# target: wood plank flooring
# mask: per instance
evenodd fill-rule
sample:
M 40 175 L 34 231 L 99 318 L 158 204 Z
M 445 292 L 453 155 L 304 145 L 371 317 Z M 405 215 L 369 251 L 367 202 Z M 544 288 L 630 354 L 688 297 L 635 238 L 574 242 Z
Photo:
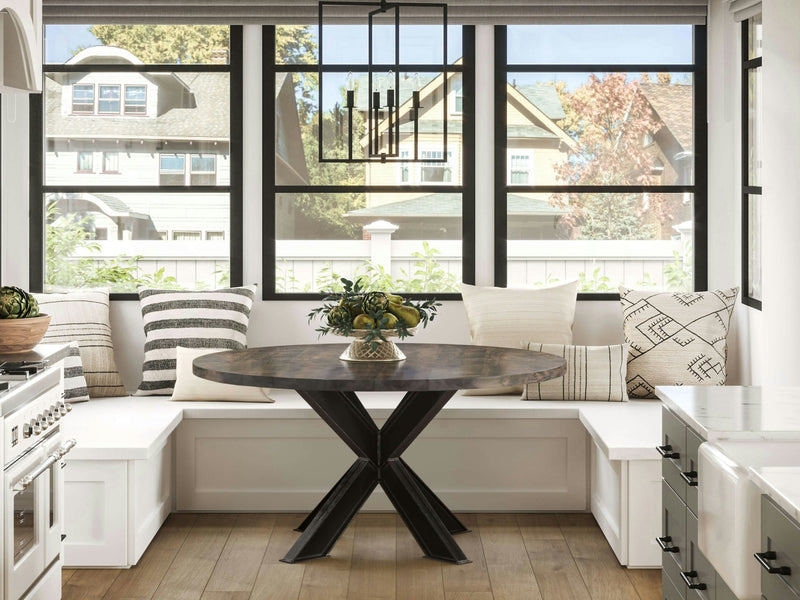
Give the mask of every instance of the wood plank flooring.
M 299 534 L 292 530 L 304 517 L 298 514 L 174 514 L 169 517 L 136 567 L 126 570 L 88 569 L 63 569 L 63 600 L 505 600 L 660 600 L 660 570 L 629 570 L 621 568 L 591 514 L 463 514 L 458 516 L 472 531 L 455 538 L 473 563 L 458 566 L 425 559 L 402 521 L 394 514 L 360 513 L 334 548 L 330 558 L 289 565 L 278 562 Z

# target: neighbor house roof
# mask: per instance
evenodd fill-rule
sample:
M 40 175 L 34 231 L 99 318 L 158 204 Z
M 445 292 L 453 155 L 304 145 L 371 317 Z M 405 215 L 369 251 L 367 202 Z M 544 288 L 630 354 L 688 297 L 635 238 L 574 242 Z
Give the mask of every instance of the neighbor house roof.
M 206 72 L 201 73 L 161 74 L 141 73 L 159 86 L 181 86 L 191 92 L 196 108 L 169 107 L 155 118 L 124 116 L 102 116 L 62 114 L 62 86 L 77 82 L 84 74 L 66 73 L 51 73 L 45 79 L 47 137 L 73 138 L 85 138 L 95 136 L 100 138 L 151 139 L 228 140 L 230 133 L 230 106 L 229 77 L 227 73 Z M 114 83 L 114 74 L 108 73 L 109 83 Z
M 554 86 L 550 85 L 538 84 L 540 85 L 523 85 L 513 86 L 528 100 L 537 107 L 549 118 L 554 121 L 557 121 L 565 118 L 565 113 L 557 92 Z
M 346 213 L 345 217 L 357 219 L 402 218 L 419 217 L 462 218 L 462 195 L 457 193 L 434 193 L 423 196 L 356 210 Z M 564 214 L 568 211 L 551 206 L 546 200 L 510 194 L 508 198 L 508 214 L 523 216 L 558 216 Z
M 693 151 L 693 86 L 685 84 L 644 83 L 640 83 L 640 89 L 660 118 L 681 146 L 684 151 L 689 152 Z

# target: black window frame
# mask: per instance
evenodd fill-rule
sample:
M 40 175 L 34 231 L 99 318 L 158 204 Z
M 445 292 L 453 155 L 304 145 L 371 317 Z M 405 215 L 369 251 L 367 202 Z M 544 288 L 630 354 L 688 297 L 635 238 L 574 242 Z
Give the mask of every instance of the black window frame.
M 276 224 L 275 215 L 277 194 L 310 192 L 325 193 L 355 192 L 392 193 L 408 193 L 411 183 L 392 185 L 276 185 L 275 146 L 275 85 L 277 73 L 318 72 L 318 63 L 308 64 L 276 63 L 276 39 L 275 26 L 263 26 L 262 51 L 263 62 L 262 73 L 263 122 L 262 127 L 263 150 L 262 179 L 263 204 L 262 223 L 263 248 L 262 253 L 263 300 L 319 300 L 324 293 L 276 292 Z M 462 197 L 462 283 L 474 284 L 475 276 L 475 26 L 462 26 L 462 64 L 449 63 L 445 71 L 462 73 L 463 106 L 462 119 L 462 185 L 435 183 L 413 185 L 413 191 L 436 193 L 445 192 L 459 193 Z M 461 300 L 461 293 L 431 293 L 403 295 L 413 299 L 426 299 L 434 296 L 440 300 Z M 365 65 L 338 65 L 334 67 L 344 73 L 364 71 Z M 425 72 L 431 65 L 403 64 L 403 70 Z
M 708 236 L 707 232 L 708 172 L 707 147 L 707 34 L 705 25 L 693 25 L 693 63 L 686 64 L 508 64 L 507 26 L 499 25 L 494 27 L 495 53 L 494 75 L 495 79 L 494 99 L 495 105 L 495 180 L 494 229 L 495 287 L 507 287 L 507 194 L 512 192 L 577 193 L 586 192 L 675 193 L 692 193 L 694 213 L 693 272 L 694 290 L 706 290 L 708 278 L 707 254 Z M 586 185 L 509 185 L 507 178 L 507 89 L 508 75 L 515 72 L 570 72 L 574 73 L 595 72 L 676 72 L 693 74 L 695 173 L 694 185 L 644 185 L 608 186 Z M 578 293 L 578 301 L 608 301 L 619 300 L 619 293 Z
M 30 115 L 29 135 L 30 141 L 29 237 L 30 241 L 29 285 L 32 292 L 44 292 L 45 249 L 44 194 L 56 191 L 79 193 L 103 192 L 112 193 L 227 193 L 229 197 L 230 219 L 230 287 L 243 286 L 243 173 L 242 169 L 243 143 L 243 30 L 241 25 L 230 25 L 230 59 L 228 64 L 108 64 L 98 65 L 44 64 L 42 77 L 51 72 L 159 72 L 163 73 L 200 72 L 230 72 L 230 146 L 231 172 L 229 185 L 192 186 L 188 185 L 64 185 L 50 186 L 44 184 L 45 134 L 44 127 L 43 94 L 31 94 L 29 99 Z M 111 301 L 138 301 L 138 293 L 111 292 Z M 122 107 L 123 99 L 121 94 L 120 101 Z
M 745 305 L 758 310 L 763 310 L 763 301 L 752 297 L 748 296 L 750 279 L 749 264 L 750 253 L 749 234 L 749 218 L 750 196 L 759 196 L 763 202 L 763 186 L 750 186 L 749 175 L 750 160 L 749 153 L 749 103 L 750 99 L 749 88 L 749 74 L 763 67 L 763 56 L 749 58 L 749 19 L 744 19 L 741 24 L 741 116 L 741 192 L 742 252 L 741 259 L 742 279 L 741 302 Z

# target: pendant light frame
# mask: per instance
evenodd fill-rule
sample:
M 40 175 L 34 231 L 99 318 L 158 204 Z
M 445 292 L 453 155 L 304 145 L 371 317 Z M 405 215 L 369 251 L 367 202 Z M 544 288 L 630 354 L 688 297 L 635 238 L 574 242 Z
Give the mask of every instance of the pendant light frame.
M 448 112 L 447 5 L 442 3 L 404 2 L 360 2 L 341 0 L 321 0 L 319 4 L 318 42 L 319 46 L 318 79 L 318 146 L 320 163 L 408 163 L 413 162 L 436 163 L 447 163 Z M 404 66 L 400 61 L 400 11 L 409 8 L 442 10 L 442 64 L 412 65 L 416 71 L 436 72 L 433 82 L 441 76 L 443 92 L 442 129 L 442 158 L 420 158 L 419 141 L 419 119 L 421 108 L 421 92 L 416 85 L 412 97 L 404 102 L 400 99 L 400 71 Z M 323 37 L 325 11 L 329 8 L 339 8 L 348 11 L 359 7 L 367 11 L 368 27 L 368 59 L 366 65 L 353 65 L 354 69 L 359 70 L 366 66 L 368 87 L 366 120 L 367 138 L 366 155 L 362 158 L 354 157 L 353 148 L 354 143 L 360 143 L 361 133 L 353 131 L 353 111 L 357 110 L 351 68 L 325 64 Z M 323 138 L 324 113 L 323 108 L 323 82 L 325 73 L 339 73 L 349 71 L 346 95 L 348 158 L 329 158 L 325 156 Z M 394 63 L 375 64 L 373 55 L 374 17 L 394 13 Z M 401 123 L 401 107 L 410 102 L 407 112 L 408 122 L 413 123 L 413 156 L 400 157 Z M 388 71 L 388 78 L 382 75 L 378 82 L 385 78 L 387 85 L 386 91 L 374 85 L 376 74 Z

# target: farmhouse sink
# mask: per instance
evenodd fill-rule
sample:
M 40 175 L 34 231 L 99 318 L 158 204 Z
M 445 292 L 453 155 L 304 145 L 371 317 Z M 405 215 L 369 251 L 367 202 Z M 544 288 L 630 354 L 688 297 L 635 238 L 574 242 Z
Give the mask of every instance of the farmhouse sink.
M 760 511 L 760 489 L 751 481 L 748 469 L 752 467 L 781 466 L 800 466 L 800 442 L 758 441 L 718 442 L 700 444 L 698 466 L 701 483 L 698 487 L 698 546 L 739 600 L 757 600 L 761 599 L 760 568 L 752 555 L 760 549 L 761 518 Z

